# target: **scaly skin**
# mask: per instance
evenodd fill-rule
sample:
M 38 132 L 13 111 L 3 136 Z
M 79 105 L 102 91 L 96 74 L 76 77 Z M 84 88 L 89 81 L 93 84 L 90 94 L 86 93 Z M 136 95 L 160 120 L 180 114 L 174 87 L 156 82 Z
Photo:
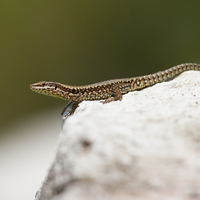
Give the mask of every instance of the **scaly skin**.
M 185 71 L 193 70 L 200 71 L 200 65 L 193 63 L 188 63 L 184 64 L 178 65 L 164 71 L 159 72 L 152 74 L 138 77 L 119 79 L 110 80 L 93 84 L 81 86 L 71 86 L 55 82 L 47 82 L 43 81 L 30 85 L 30 89 L 36 92 L 47 95 L 59 98 L 66 100 L 70 102 L 70 109 L 67 115 L 71 115 L 75 110 L 78 106 L 79 103 L 85 100 L 89 101 L 98 100 L 104 100 L 103 103 L 107 103 L 113 101 L 120 100 L 122 99 L 122 95 L 132 91 L 144 88 L 174 77 L 180 74 Z M 62 113 L 63 114 L 65 110 L 69 104 L 67 104 Z

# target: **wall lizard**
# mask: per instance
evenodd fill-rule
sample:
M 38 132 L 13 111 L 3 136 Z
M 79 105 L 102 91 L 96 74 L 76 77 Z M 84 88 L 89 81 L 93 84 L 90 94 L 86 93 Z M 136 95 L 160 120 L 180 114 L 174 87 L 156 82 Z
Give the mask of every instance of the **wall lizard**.
M 36 83 L 30 85 L 30 89 L 36 92 L 47 95 L 63 99 L 68 101 L 67 105 L 64 108 L 61 114 L 65 117 L 67 117 L 72 114 L 73 114 L 79 103 L 85 100 L 89 101 L 96 100 L 103 100 L 102 103 L 108 103 L 112 101 L 121 100 L 123 95 L 129 92 L 147 87 L 174 77 L 180 74 L 185 71 L 192 70 L 200 71 L 200 64 L 190 63 L 181 64 L 160 72 L 155 73 L 153 74 L 136 77 L 131 78 L 117 79 L 105 81 L 88 85 L 80 86 L 72 86 L 63 84 L 56 82 L 49 82 L 43 81 Z

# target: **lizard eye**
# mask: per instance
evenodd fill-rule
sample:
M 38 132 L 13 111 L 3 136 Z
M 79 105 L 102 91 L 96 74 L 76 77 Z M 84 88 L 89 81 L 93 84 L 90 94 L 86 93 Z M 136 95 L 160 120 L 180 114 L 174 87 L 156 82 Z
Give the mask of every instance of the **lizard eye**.
M 45 83 L 42 83 L 42 86 L 45 86 Z
M 55 86 L 55 91 L 57 88 L 57 86 Z

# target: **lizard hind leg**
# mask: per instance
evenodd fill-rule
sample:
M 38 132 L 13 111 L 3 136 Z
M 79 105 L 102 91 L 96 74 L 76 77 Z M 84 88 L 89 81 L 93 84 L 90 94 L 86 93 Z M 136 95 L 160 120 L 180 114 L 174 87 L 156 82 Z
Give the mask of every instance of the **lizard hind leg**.
M 104 104 L 106 103 L 110 103 L 108 102 L 120 100 L 121 102 L 122 98 L 122 94 L 118 87 L 116 86 L 114 86 L 113 89 L 113 96 L 106 99 L 100 102 Z

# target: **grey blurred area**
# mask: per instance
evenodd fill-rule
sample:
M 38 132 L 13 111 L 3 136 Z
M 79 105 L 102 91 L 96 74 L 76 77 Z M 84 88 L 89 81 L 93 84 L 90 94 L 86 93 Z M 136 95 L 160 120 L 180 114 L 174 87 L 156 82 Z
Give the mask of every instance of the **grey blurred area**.
M 15 199 L 26 200 L 32 200 L 45 177 L 51 164 L 55 154 L 58 135 L 60 131 L 60 120 L 57 116 L 58 112 L 58 109 L 54 109 L 47 111 L 39 112 L 35 114 L 26 115 L 26 119 L 21 120 L 15 119 L 12 121 L 11 126 L 4 130 L 5 134 L 1 136 L 0 141 L 0 200 L 11 200 Z
M 181 63 L 190 62 L 200 62 L 200 42 L 199 38 L 200 32 L 199 13 L 200 1 L 149 1 L 145 0 L 141 1 L 134 1 L 130 0 L 122 1 L 23 1 L 12 1 L 1 0 L 0 5 L 0 58 L 1 76 L 0 80 L 1 90 L 1 113 L 0 128 L 8 126 L 13 119 L 17 117 L 23 118 L 27 114 L 41 110 L 59 106 L 64 106 L 66 102 L 56 99 L 36 94 L 30 91 L 29 84 L 43 80 L 48 81 L 55 81 L 71 85 L 82 85 L 115 78 L 131 77 L 151 73 L 165 69 Z

